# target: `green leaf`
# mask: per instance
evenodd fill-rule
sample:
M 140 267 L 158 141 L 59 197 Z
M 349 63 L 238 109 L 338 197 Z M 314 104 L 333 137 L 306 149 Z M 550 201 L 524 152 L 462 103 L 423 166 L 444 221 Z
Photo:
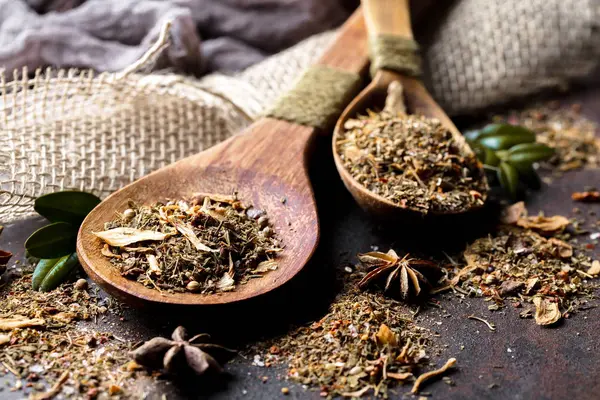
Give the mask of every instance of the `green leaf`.
M 477 141 L 489 149 L 496 150 L 508 149 L 515 145 L 523 143 L 531 143 L 535 142 L 535 133 L 528 129 L 520 126 L 505 124 L 493 124 L 485 127 L 482 132 Z
M 533 167 L 531 163 L 523 162 L 519 163 L 509 163 L 518 170 L 519 178 L 528 188 L 535 190 L 539 190 L 541 187 L 541 180 L 537 172 Z
M 35 200 L 34 208 L 36 212 L 43 216 L 52 222 L 67 222 L 77 226 L 82 222 L 89 212 L 99 204 L 101 200 L 96 196 L 89 193 L 78 191 L 62 191 L 48 194 L 40 197 Z
M 505 162 L 501 162 L 499 166 L 498 178 L 502 187 L 513 200 L 516 199 L 519 179 L 519 174 L 517 169 L 513 166 Z
M 74 252 L 75 248 L 77 233 L 77 228 L 70 224 L 63 222 L 56 222 L 39 229 L 30 236 L 25 243 L 25 248 L 33 257 L 48 259 L 61 257 Z
M 508 151 L 507 161 L 514 163 L 521 163 L 525 162 L 530 164 L 534 162 L 546 160 L 554 155 L 554 149 L 543 144 L 539 143 L 525 143 L 511 147 Z
M 77 266 L 79 264 L 77 254 L 73 252 L 72 254 L 62 257 L 47 274 L 41 284 L 39 289 L 44 292 L 52 290 L 57 287 L 64 282 L 65 282 L 71 273 Z
M 41 259 L 38 263 L 34 271 L 32 278 L 32 286 L 33 290 L 38 290 L 40 285 L 49 271 L 53 268 L 56 263 L 58 262 L 59 258 L 55 258 L 51 259 Z
M 475 141 L 479 138 L 482 133 L 482 131 L 480 130 L 471 130 L 463 132 L 463 135 L 467 141 Z

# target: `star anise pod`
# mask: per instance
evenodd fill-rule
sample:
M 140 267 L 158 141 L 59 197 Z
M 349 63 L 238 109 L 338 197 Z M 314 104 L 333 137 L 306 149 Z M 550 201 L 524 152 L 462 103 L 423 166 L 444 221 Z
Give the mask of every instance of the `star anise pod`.
M 172 334 L 172 340 L 161 337 L 154 338 L 146 342 L 131 353 L 134 359 L 139 364 L 154 369 L 158 369 L 163 368 L 167 372 L 174 375 L 179 375 L 191 371 L 198 375 L 201 375 L 209 371 L 221 373 L 223 370 L 219 362 L 211 355 L 205 351 L 224 353 L 228 353 L 229 356 L 236 352 L 215 344 L 206 343 L 205 340 L 209 339 L 209 335 L 203 334 L 197 335 L 186 341 L 186 329 L 179 325 Z
M 423 286 L 430 287 L 429 281 L 426 277 L 420 270 L 426 269 L 439 272 L 439 267 L 434 262 L 412 258 L 407 253 L 404 257 L 400 258 L 394 250 L 390 250 L 386 253 L 378 252 L 371 252 L 358 255 L 359 260 L 368 267 L 375 267 L 369 272 L 368 272 L 358 284 L 359 288 L 363 289 L 368 285 L 382 277 L 387 275 L 384 291 L 387 291 L 392 288 L 392 284 L 395 280 L 399 280 L 399 293 L 402 299 L 408 299 L 412 294 L 416 297 L 421 294 Z

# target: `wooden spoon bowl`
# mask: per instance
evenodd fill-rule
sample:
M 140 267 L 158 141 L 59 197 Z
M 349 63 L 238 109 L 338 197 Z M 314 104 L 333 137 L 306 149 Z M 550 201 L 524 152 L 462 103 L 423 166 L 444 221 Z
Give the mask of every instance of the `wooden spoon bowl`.
M 392 222 L 398 221 L 420 223 L 433 220 L 437 222 L 446 219 L 452 224 L 457 218 L 447 218 L 454 213 L 441 213 L 432 211 L 425 215 L 421 211 L 402 206 L 372 192 L 355 180 L 353 176 L 346 169 L 338 152 L 336 144 L 344 131 L 344 125 L 348 119 L 361 115 L 365 115 L 368 110 L 379 111 L 383 109 L 388 92 L 388 86 L 395 81 L 399 81 L 403 87 L 405 104 L 409 113 L 418 114 L 437 119 L 449 130 L 463 155 L 473 155 L 473 152 L 451 120 L 433 98 L 420 80 L 387 70 L 379 70 L 372 80 L 346 108 L 338 120 L 335 127 L 332 142 L 335 165 L 346 187 L 360 206 L 369 214 L 380 219 Z M 408 0 L 362 0 L 368 33 L 372 35 L 383 34 L 394 35 L 412 38 Z M 480 170 L 484 180 L 486 174 Z M 474 207 L 469 211 L 475 211 L 478 207 Z M 486 193 L 481 193 L 485 200 Z M 460 212 L 456 215 L 464 214 Z
M 300 271 L 309 260 L 316 248 L 319 238 L 319 226 L 315 201 L 307 172 L 307 156 L 316 132 L 315 128 L 270 118 L 263 118 L 239 134 L 214 147 L 149 174 L 109 196 L 90 213 L 81 225 L 77 242 L 77 251 L 81 264 L 90 277 L 112 295 L 134 306 L 143 307 L 160 305 L 201 306 L 237 302 L 266 293 L 284 284 Z M 123 212 L 130 200 L 140 204 L 149 204 L 159 201 L 189 198 L 198 192 L 230 195 L 235 191 L 242 202 L 266 211 L 277 236 L 285 247 L 277 259 L 279 268 L 237 287 L 235 291 L 207 295 L 187 293 L 164 293 L 123 277 L 101 252 L 103 244 L 92 232 L 104 230 L 104 223 L 113 219 L 116 212 Z M 368 65 L 365 30 L 361 13 L 357 11 L 342 28 L 338 38 L 320 60 L 319 64 L 355 73 L 362 73 Z M 353 46 L 354 52 L 346 51 L 349 46 Z

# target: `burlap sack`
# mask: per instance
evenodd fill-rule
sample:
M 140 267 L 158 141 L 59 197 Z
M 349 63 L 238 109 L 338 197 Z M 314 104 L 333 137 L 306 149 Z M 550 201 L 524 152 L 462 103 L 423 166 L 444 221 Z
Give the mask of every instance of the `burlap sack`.
M 36 72 L 33 79 L 21 71 L 8 79 L 3 74 L 0 83 L 0 198 L 0 222 L 5 223 L 31 214 L 34 199 L 42 194 L 65 189 L 80 189 L 104 196 L 151 171 L 216 144 L 247 126 L 289 88 L 305 68 L 317 59 L 336 33 L 328 32 L 313 37 L 235 76 L 212 75 L 199 80 L 172 74 L 135 74 L 137 66 L 123 74 L 103 74 L 96 76 L 89 72 L 63 71 Z M 596 0 L 532 0 L 524 2 L 512 0 L 462 0 L 452 7 L 423 49 L 426 79 L 434 95 L 450 114 L 468 113 L 538 92 L 543 89 L 560 87 L 571 81 L 588 77 L 598 70 L 600 59 L 600 6 Z

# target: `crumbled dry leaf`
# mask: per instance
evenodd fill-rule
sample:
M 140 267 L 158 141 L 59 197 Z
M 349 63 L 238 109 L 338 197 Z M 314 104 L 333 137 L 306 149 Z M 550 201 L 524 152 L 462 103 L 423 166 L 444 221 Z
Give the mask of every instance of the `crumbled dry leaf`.
M 234 289 L 235 287 L 235 282 L 234 280 L 229 273 L 226 272 L 219 281 L 216 285 L 217 288 L 222 291 L 229 291 Z
M 568 226 L 570 222 L 565 216 L 555 216 L 550 217 L 538 216 L 534 216 L 521 218 L 515 223 L 519 226 L 536 231 L 542 234 L 550 234 L 560 232 L 564 230 Z
M 600 202 L 600 192 L 598 191 L 587 191 L 585 192 L 576 192 L 572 194 L 572 198 L 574 201 L 587 202 L 591 203 L 594 202 Z
M 171 219 L 168 221 L 171 222 L 181 234 L 187 238 L 198 251 L 214 252 L 218 252 L 219 250 L 212 249 L 201 241 L 194 232 L 192 226 L 186 223 L 185 223 Z
M 598 260 L 594 260 L 592 263 L 591 267 L 588 269 L 587 273 L 590 275 L 595 276 L 600 275 L 600 261 Z
M 45 320 L 41 318 L 30 319 L 24 316 L 19 315 L 15 315 L 10 318 L 0 318 L 0 331 L 6 331 L 18 328 L 24 328 L 45 325 Z
M 116 258 L 120 259 L 123 257 L 119 254 L 116 254 L 111 251 L 109 245 L 105 243 L 101 250 L 101 254 L 105 256 L 106 257 L 112 258 Z
M 146 257 L 149 264 L 149 268 L 151 272 L 157 275 L 160 275 L 162 271 L 155 255 L 151 254 L 146 254 Z
M 255 270 L 252 271 L 255 273 L 264 273 L 275 270 L 278 268 L 278 263 L 274 260 L 267 260 L 260 262 Z
M 61 312 L 51 316 L 51 319 L 67 324 L 74 320 L 77 316 L 75 313 L 71 312 Z
M 213 209 L 211 209 L 211 203 L 209 198 L 205 196 L 201 209 L 198 211 L 200 212 L 210 216 L 216 220 L 220 221 L 224 221 L 226 218 L 224 214 L 223 213 Z
M 535 277 L 533 278 L 531 278 L 527 279 L 526 286 L 526 288 L 524 294 L 527 295 L 531 294 L 534 289 L 538 286 L 539 278 Z
M 562 258 L 570 258 L 573 254 L 573 250 L 571 245 L 559 239 L 555 238 L 550 238 L 547 243 L 552 246 L 553 254 L 557 255 Z
M 385 345 L 389 345 L 393 347 L 397 346 L 398 342 L 396 335 L 387 325 L 381 324 L 377 333 L 376 334 L 376 339 L 378 344 Z
M 515 224 L 518 220 L 527 215 L 527 211 L 525 207 L 525 203 L 522 201 L 514 204 L 505 208 L 503 211 L 500 221 L 505 224 Z
M 107 243 L 112 246 L 121 247 L 134 243 L 145 241 L 161 241 L 166 239 L 169 235 L 161 232 L 124 227 L 120 227 L 105 231 L 97 232 L 91 232 L 95 235 Z
M 0 334 L 0 346 L 10 342 L 10 335 L 4 334 Z
M 557 303 L 544 299 L 540 297 L 534 297 L 533 301 L 536 308 L 534 317 L 537 324 L 542 326 L 554 324 L 561 319 L 561 314 Z

